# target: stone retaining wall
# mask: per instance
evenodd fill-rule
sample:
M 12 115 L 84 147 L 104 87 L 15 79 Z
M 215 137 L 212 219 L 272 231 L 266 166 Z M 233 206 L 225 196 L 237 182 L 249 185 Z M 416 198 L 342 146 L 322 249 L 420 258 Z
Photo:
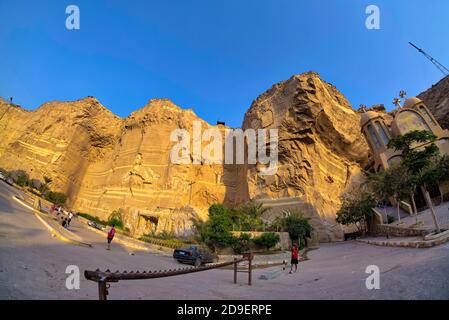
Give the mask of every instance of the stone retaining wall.
M 372 231 L 376 235 L 400 237 L 409 237 L 424 236 L 430 231 L 420 229 L 416 229 L 400 227 L 396 226 L 384 225 L 376 225 L 377 226 L 374 226 Z

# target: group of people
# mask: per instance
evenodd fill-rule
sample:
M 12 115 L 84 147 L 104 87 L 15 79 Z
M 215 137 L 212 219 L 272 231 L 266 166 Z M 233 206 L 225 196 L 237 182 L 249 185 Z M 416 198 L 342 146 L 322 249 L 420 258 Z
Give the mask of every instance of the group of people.
M 59 205 L 53 204 L 50 209 L 50 213 L 56 215 L 56 217 L 61 224 L 64 228 L 68 228 L 69 227 L 72 220 L 75 216 L 75 213 L 71 211 L 66 211 Z M 107 250 L 110 250 L 110 246 L 113 239 L 115 235 L 116 230 L 114 225 L 112 225 L 107 235 Z
M 50 213 L 52 214 L 56 214 L 56 217 L 61 224 L 64 228 L 68 228 L 69 227 L 71 222 L 75 215 L 72 211 L 66 211 L 59 205 L 53 204 L 50 209 Z

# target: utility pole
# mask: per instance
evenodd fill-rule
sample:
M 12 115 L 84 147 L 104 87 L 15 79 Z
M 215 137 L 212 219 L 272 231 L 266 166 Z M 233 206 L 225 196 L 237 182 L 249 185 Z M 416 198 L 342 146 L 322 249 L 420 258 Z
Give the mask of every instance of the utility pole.
M 443 65 L 427 53 L 423 50 L 411 42 L 408 43 L 421 53 L 435 65 L 445 76 L 449 75 L 449 69 L 448 69 Z

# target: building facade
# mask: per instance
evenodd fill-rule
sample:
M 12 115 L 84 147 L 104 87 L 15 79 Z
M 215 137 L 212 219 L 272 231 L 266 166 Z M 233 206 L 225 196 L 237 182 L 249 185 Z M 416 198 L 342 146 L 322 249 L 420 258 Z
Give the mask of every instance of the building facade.
M 438 122 L 422 100 L 414 97 L 405 100 L 404 105 L 398 108 L 390 125 L 387 125 L 381 113 L 373 111 L 368 111 L 361 114 L 361 129 L 373 154 L 374 162 L 374 168 L 376 172 L 387 169 L 394 163 L 400 160 L 401 156 L 401 152 L 387 147 L 388 143 L 391 139 L 415 130 L 427 130 L 433 133 L 437 138 L 434 143 L 438 146 L 441 154 L 449 154 L 449 130 L 442 129 Z

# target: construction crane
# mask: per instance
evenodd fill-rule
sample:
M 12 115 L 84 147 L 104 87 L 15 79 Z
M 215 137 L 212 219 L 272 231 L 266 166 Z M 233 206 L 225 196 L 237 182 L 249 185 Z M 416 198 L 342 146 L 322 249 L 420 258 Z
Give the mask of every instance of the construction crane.
M 449 70 L 443 65 L 428 54 L 423 50 L 415 45 L 411 42 L 408 43 L 421 53 L 435 65 L 445 76 L 449 75 Z

